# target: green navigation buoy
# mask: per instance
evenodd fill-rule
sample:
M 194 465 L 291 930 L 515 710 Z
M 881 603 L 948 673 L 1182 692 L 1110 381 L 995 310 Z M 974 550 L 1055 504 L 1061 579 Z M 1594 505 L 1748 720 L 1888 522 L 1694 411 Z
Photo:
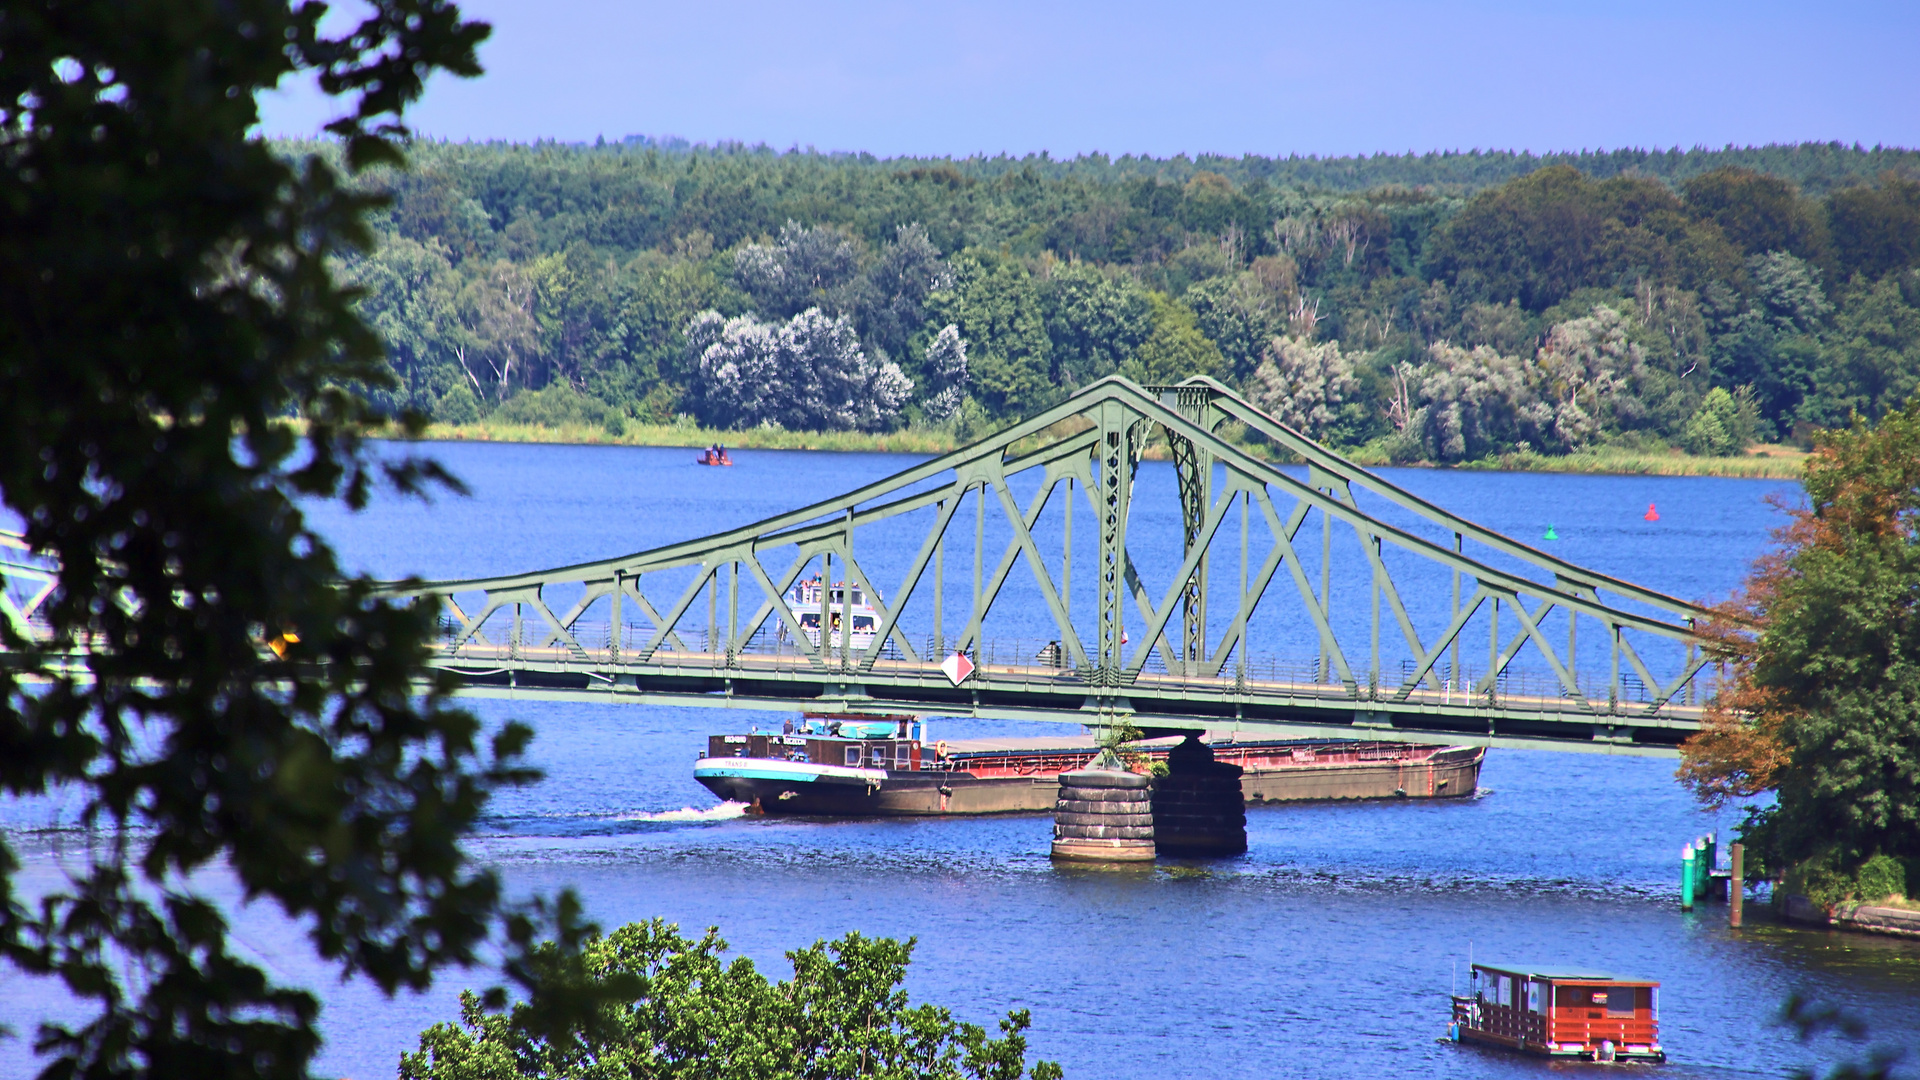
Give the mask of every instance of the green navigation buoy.
M 1550 524 L 1547 528 L 1543 536 L 1543 540 L 1548 541 L 1557 541 L 1559 538 L 1553 526 Z

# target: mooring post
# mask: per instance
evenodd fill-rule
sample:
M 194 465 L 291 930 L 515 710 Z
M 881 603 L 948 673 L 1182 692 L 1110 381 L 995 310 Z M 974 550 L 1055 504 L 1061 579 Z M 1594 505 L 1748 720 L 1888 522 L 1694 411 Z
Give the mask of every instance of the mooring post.
M 1693 844 L 1689 843 L 1682 848 L 1681 901 L 1682 911 L 1691 911 L 1694 905 L 1696 876 L 1696 854 Z
M 1731 873 L 1729 883 L 1729 925 L 1733 928 L 1741 928 L 1743 920 L 1744 846 L 1741 842 L 1735 842 L 1730 845 Z
M 1693 899 L 1718 899 L 1713 893 L 1713 870 L 1718 852 L 1713 849 L 1713 834 L 1709 833 L 1693 843 Z

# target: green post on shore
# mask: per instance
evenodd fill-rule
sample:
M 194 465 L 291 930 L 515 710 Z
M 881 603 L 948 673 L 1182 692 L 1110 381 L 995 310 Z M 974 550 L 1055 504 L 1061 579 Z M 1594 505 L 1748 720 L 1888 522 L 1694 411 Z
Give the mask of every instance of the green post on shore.
M 1682 874 L 1681 907 L 1683 911 L 1691 911 L 1694 905 L 1696 877 L 1696 853 L 1692 843 L 1682 846 Z
M 1729 883 L 1729 925 L 1733 928 L 1741 928 L 1743 919 L 1743 867 L 1744 845 L 1738 841 L 1730 844 L 1731 873 Z

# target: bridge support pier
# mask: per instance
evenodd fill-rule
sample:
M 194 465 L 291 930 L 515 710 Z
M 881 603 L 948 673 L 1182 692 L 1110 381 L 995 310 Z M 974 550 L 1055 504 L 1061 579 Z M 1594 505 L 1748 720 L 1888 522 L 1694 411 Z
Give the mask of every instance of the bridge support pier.
M 1056 861 L 1090 863 L 1151 862 L 1156 856 L 1153 807 L 1150 777 L 1124 770 L 1105 753 L 1087 768 L 1061 773 L 1051 854 Z
M 1216 761 L 1210 747 L 1191 734 L 1168 754 L 1169 775 L 1155 779 L 1153 786 L 1152 813 L 1156 845 L 1161 854 L 1224 858 L 1244 853 L 1247 849 L 1245 804 L 1240 767 Z

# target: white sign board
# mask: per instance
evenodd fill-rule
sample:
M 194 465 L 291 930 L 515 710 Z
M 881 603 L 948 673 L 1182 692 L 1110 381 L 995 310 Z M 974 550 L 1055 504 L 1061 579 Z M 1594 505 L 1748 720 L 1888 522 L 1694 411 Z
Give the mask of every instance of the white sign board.
M 942 663 L 941 670 L 956 687 L 965 680 L 974 670 L 974 666 L 965 654 L 960 652 L 955 652 Z

